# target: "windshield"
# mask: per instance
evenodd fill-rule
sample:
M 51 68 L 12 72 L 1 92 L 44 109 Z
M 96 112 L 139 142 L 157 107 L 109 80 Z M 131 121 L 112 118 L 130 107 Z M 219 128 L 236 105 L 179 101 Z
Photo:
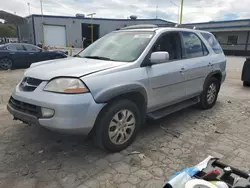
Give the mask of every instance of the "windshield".
M 139 57 L 146 47 L 152 38 L 154 34 L 154 32 L 149 32 L 122 31 L 118 32 L 113 32 L 103 37 L 78 54 L 78 57 L 82 57 L 89 58 L 99 59 L 115 61 L 119 61 L 130 62 L 134 61 Z

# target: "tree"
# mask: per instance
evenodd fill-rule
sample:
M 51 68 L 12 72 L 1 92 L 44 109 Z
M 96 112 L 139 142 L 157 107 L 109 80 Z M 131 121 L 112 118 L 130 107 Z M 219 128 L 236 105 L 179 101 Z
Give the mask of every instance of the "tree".
M 0 24 L 0 37 L 16 37 L 17 35 L 16 30 L 16 26 L 11 24 Z

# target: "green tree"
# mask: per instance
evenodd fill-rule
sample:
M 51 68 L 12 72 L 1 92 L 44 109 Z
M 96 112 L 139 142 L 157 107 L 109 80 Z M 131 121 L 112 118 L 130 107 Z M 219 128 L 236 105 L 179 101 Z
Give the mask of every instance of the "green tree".
M 0 24 L 0 37 L 15 37 L 17 36 L 16 29 L 15 25 L 9 24 Z

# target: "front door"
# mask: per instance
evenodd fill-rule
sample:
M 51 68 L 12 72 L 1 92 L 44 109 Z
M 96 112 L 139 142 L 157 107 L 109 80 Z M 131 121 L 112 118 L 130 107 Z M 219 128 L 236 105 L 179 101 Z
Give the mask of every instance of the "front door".
M 203 91 L 203 87 L 205 79 L 207 76 L 212 70 L 211 58 L 209 58 L 210 55 L 208 50 L 202 41 L 198 34 L 191 32 L 185 32 L 181 32 L 181 33 L 183 44 L 184 53 L 183 57 L 185 60 L 185 67 L 184 67 L 186 71 L 185 73 L 186 85 L 187 88 L 186 93 L 188 98 L 190 98 L 198 95 Z
M 27 66 L 29 61 L 30 61 L 30 57 L 29 57 L 27 52 L 25 48 L 24 48 L 22 44 L 9 44 L 7 47 L 7 48 L 9 52 L 9 57 L 12 59 L 13 63 L 16 68 L 22 68 Z
M 186 92 L 185 77 L 184 62 L 182 59 L 181 45 L 180 40 L 180 36 L 178 32 L 169 32 L 159 38 L 153 48 L 151 52 L 162 51 L 167 51 L 170 57 L 169 61 L 165 62 L 166 63 L 157 64 L 147 67 L 147 71 L 148 73 L 150 86 L 151 90 L 149 99 L 148 104 L 149 111 L 153 111 L 162 107 L 176 103 L 185 100 Z

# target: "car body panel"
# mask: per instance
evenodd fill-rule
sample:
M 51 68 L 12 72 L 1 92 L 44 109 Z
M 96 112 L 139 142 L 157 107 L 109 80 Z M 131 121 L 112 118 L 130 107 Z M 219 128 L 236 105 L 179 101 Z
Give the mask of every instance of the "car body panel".
M 105 103 L 98 104 L 94 102 L 92 95 L 89 93 L 73 95 L 75 94 L 60 94 L 49 92 L 43 91 L 43 89 L 48 82 L 44 81 L 32 92 L 24 92 L 19 89 L 20 82 L 11 96 L 16 100 L 35 105 L 41 107 L 49 108 L 55 110 L 55 115 L 51 118 L 39 118 L 38 120 L 39 124 L 45 127 L 53 130 L 54 128 L 60 132 L 74 133 L 79 134 L 83 133 L 88 134 L 92 127 L 98 114 L 105 104 Z
M 42 79 L 40 80 L 49 80 L 56 77 L 81 77 L 81 76 L 107 69 L 119 66 L 125 65 L 125 63 L 121 62 L 106 61 L 100 60 L 91 59 L 83 58 L 76 58 L 70 57 L 68 58 L 55 60 L 51 60 L 38 63 L 34 64 L 28 69 L 26 71 L 24 74 L 26 76 Z M 43 72 L 40 71 L 43 70 Z M 43 73 L 46 72 L 46 74 Z

